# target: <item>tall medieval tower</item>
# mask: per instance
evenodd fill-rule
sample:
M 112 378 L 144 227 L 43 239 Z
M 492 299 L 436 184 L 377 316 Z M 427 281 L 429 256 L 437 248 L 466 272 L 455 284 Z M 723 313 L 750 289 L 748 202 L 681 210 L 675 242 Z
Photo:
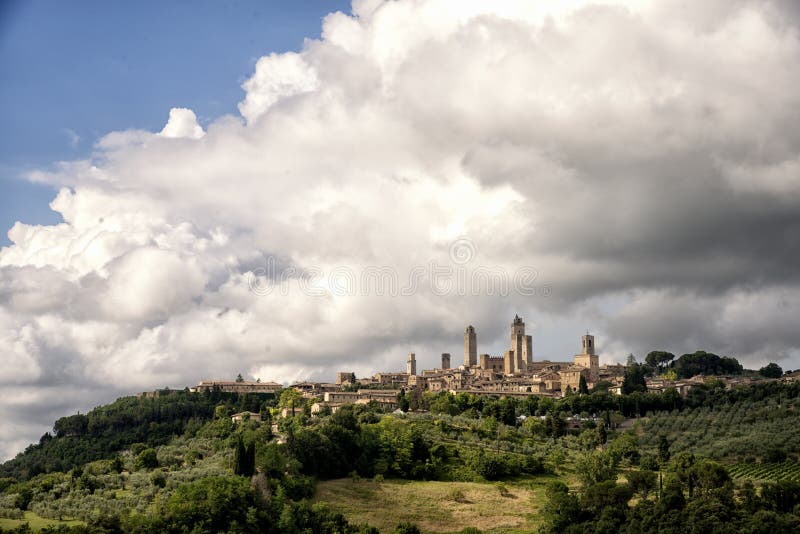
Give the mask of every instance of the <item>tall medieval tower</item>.
M 415 353 L 410 353 L 408 357 L 407 364 L 407 374 L 410 375 L 416 375 L 416 366 Z
M 464 366 L 469 367 L 477 365 L 477 348 L 476 333 L 473 326 L 469 325 L 465 330 L 464 339 Z
M 596 380 L 599 373 L 599 357 L 596 353 L 596 349 L 594 336 L 587 333 L 586 335 L 582 336 L 582 353 L 574 356 L 574 364 L 589 369 L 592 380 Z
M 516 314 L 511 324 L 510 349 L 506 354 L 506 361 L 505 370 L 506 374 L 519 373 L 525 372 L 532 367 L 532 337 L 525 334 L 525 322 Z

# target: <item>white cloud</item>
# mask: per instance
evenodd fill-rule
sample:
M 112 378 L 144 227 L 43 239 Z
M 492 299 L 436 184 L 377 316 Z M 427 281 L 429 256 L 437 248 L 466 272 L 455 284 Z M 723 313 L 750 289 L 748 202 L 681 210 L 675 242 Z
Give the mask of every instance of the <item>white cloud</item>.
M 416 351 L 422 367 L 434 365 L 441 351 L 457 353 L 464 324 L 476 324 L 481 346 L 495 352 L 504 347 L 509 318 L 517 311 L 534 325 L 590 320 L 613 357 L 649 348 L 692 347 L 727 353 L 755 364 L 774 357 L 798 367 L 797 340 L 772 299 L 797 307 L 800 214 L 795 209 L 799 100 L 792 89 L 800 84 L 798 27 L 777 2 L 714 0 L 687 11 L 680 2 L 592 1 L 555 2 L 410 0 L 393 2 L 355 1 L 354 15 L 332 14 L 325 19 L 322 39 L 307 41 L 301 51 L 262 57 L 246 83 L 239 117 L 220 117 L 201 129 L 192 110 L 174 107 L 162 132 L 112 132 L 100 139 L 91 158 L 32 173 L 31 179 L 64 187 L 51 205 L 65 220 L 51 227 L 17 224 L 8 232 L 13 244 L 0 251 L 0 312 L 14 321 L 0 322 L 0 339 L 18 371 L 0 378 L 3 387 L 25 387 L 37 424 L 23 427 L 31 440 L 46 429 L 57 410 L 84 409 L 115 394 L 243 373 L 267 379 L 331 378 L 337 370 L 401 369 L 407 352 Z M 440 294 L 424 279 L 410 296 L 388 296 L 365 290 L 360 278 L 367 267 L 392 267 L 403 287 L 417 266 L 450 266 L 450 243 L 469 238 L 477 254 L 465 268 L 535 269 L 549 296 Z M 340 297 L 332 280 L 307 280 L 314 272 L 348 274 L 355 276 L 355 294 Z M 259 297 L 249 286 L 269 257 L 276 267 L 271 293 Z M 573 354 L 572 338 L 549 342 L 551 359 Z M 0 403 L 2 436 L 20 422 Z M 53 402 L 46 390 L 60 386 L 70 402 Z M 747 325 L 750 308 L 770 319 Z M 304 286 L 325 290 L 311 297 Z
M 305 60 L 302 55 L 291 52 L 281 54 L 271 54 L 257 61 L 255 74 L 241 86 L 248 93 L 245 99 L 239 106 L 239 110 L 250 123 L 266 112 L 270 107 L 281 99 L 315 90 L 318 86 L 318 80 L 315 71 Z
M 183 108 L 171 108 L 169 115 L 169 120 L 160 133 L 161 136 L 169 138 L 181 138 L 198 139 L 204 136 L 204 132 L 201 126 L 197 122 L 196 114 L 191 109 Z

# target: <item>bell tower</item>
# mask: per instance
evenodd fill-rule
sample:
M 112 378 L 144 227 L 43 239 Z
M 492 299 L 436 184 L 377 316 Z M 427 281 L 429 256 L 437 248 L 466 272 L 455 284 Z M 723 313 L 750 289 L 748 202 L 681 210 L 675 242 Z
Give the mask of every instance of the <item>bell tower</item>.
M 595 381 L 599 374 L 599 357 L 596 352 L 595 340 L 593 335 L 590 335 L 587 331 L 587 334 L 582 336 L 582 341 L 581 354 L 575 355 L 573 364 L 588 368 L 590 371 L 590 375 L 591 381 Z
M 589 334 L 582 336 L 582 354 L 592 355 L 596 354 L 595 351 L 594 340 L 594 336 Z

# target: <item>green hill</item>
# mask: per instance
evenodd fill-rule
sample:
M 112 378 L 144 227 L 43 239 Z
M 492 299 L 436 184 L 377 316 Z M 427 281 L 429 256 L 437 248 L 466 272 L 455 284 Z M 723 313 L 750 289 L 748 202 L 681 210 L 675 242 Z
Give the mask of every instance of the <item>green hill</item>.
M 88 412 L 58 419 L 52 432 L 0 468 L 0 529 L 82 532 L 370 532 L 413 532 L 412 522 L 428 532 L 458 532 L 469 526 L 488 532 L 559 531 L 695 531 L 746 532 L 765 524 L 778 533 L 799 527 L 795 506 L 800 506 L 800 484 L 797 480 L 799 385 L 770 381 L 728 390 L 712 381 L 683 398 L 673 392 L 614 396 L 602 391 L 555 400 L 535 397 L 521 400 L 477 396 L 406 392 L 408 402 L 420 411 L 403 415 L 385 414 L 375 405 L 347 405 L 332 414 L 310 417 L 310 400 L 302 399 L 291 389 L 278 397 L 164 390 L 154 397 L 126 397 Z M 233 424 L 229 415 L 244 410 L 262 413 L 265 420 Z M 297 416 L 278 419 L 278 407 L 294 404 Z

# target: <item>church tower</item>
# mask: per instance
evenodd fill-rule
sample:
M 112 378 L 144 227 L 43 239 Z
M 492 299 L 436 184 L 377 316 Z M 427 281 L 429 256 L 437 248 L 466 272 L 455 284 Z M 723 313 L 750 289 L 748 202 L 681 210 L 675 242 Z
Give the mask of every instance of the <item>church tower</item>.
M 587 333 L 586 335 L 582 336 L 582 354 L 595 355 L 594 336 Z
M 464 339 L 464 366 L 469 367 L 477 365 L 477 348 L 476 333 L 473 326 L 469 325 L 465 330 Z
M 592 381 L 596 380 L 599 374 L 599 357 L 596 352 L 595 340 L 593 335 L 588 334 L 588 331 L 587 334 L 582 336 L 582 347 L 581 354 L 575 355 L 573 364 L 589 368 Z

